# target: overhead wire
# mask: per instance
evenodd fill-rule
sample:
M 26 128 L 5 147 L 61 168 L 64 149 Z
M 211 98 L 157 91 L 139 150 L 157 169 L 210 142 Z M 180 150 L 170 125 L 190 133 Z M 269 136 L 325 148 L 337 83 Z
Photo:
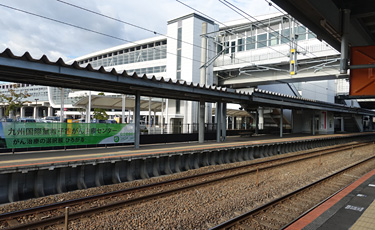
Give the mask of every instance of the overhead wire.
M 41 18 L 65 25 L 83 30 L 93 33 L 112 38 L 113 39 L 120 40 L 125 42 L 130 43 L 137 45 L 141 45 L 141 44 L 125 39 L 110 35 L 97 31 L 80 26 L 65 22 L 55 19 L 44 16 L 34 13 L 24 10 L 9 6 L 2 4 L 0 4 L 0 6 L 17 11 L 31 15 L 37 17 Z M 197 62 L 201 63 L 202 62 L 188 57 L 180 56 L 183 58 L 184 58 Z M 177 56 L 177 54 L 172 53 L 161 50 L 160 51 L 164 52 Z M 222 67 L 216 67 L 226 71 L 228 69 L 226 69 Z M 282 83 L 286 83 L 288 82 L 284 82 Z
M 166 37 L 177 41 L 181 41 L 183 43 L 191 45 L 198 48 L 203 49 L 203 47 L 183 40 L 163 34 L 154 30 L 153 30 L 137 25 L 106 15 L 77 5 L 61 0 L 56 0 L 59 2 L 79 9 L 88 12 L 119 22 L 139 29 Z M 198 12 L 206 17 L 223 25 L 226 26 L 225 24 L 219 21 L 200 11 L 196 10 Z M 188 7 L 192 10 L 193 8 L 184 3 L 180 1 L 176 0 L 187 7 Z M 205 48 L 206 50 L 211 52 L 216 53 L 216 50 L 212 50 L 208 48 Z M 234 59 L 241 61 L 247 61 L 234 57 Z
M 175 1 L 179 2 L 189 8 L 199 13 L 203 14 L 207 17 L 208 17 L 212 20 L 217 22 L 219 21 L 209 16 L 194 8 L 178 0 Z M 276 82 L 279 82 L 284 84 L 288 84 L 290 83 L 282 80 L 276 80 Z M 315 86 L 328 90 L 326 89 L 328 88 L 317 85 Z M 248 62 L 248 61 L 237 58 L 236 59 L 238 60 L 246 62 L 244 63 Z M 263 80 L 263 78 L 262 77 L 258 77 L 252 75 L 254 78 L 258 78 Z M 266 47 L 269 48 L 270 48 L 275 51 L 274 49 L 266 44 Z M 254 18 L 255 20 L 255 22 L 259 22 L 258 20 Z M 227 27 L 229 26 L 224 25 L 226 24 L 220 23 Z M 283 53 L 282 54 L 283 56 L 287 56 Z M 325 95 L 326 94 L 321 94 L 323 95 Z M 242 15 L 241 15 L 241 16 L 245 17 Z M 252 23 L 254 23 L 253 21 Z M 310 91 L 309 89 L 308 91 Z M 331 91 L 333 91 L 332 89 Z M 318 93 L 320 94 L 322 93 Z M 289 40 L 290 42 L 290 39 Z
M 10 6 L 5 5 L 0 3 L 0 6 L 10 9 L 27 14 L 37 17 L 54 22 L 72 27 L 86 31 L 104 36 L 114 39 L 134 44 L 139 46 L 142 45 L 133 41 L 128 40 L 123 38 L 121 38 L 111 35 L 87 28 L 73 24 L 62 21 L 48 17 L 34 13 L 24 10 Z M 183 56 L 180 57 L 200 63 L 201 61 L 196 60 L 192 58 Z M 177 54 L 169 52 L 157 48 L 153 48 L 163 52 L 177 56 Z
M 287 39 L 291 42 L 290 38 L 286 37 L 280 33 L 269 26 L 266 25 L 262 22 L 258 20 L 254 17 L 242 10 L 233 4 L 228 2 L 227 0 L 219 0 L 222 4 L 226 6 L 235 12 L 251 22 L 252 23 L 257 22 L 261 24 L 267 28 Z M 248 18 L 243 15 L 244 14 L 255 20 L 254 22 L 252 21 Z M 311 53 L 314 57 L 318 57 L 315 54 L 310 51 L 307 52 Z M 300 46 L 299 47 L 300 47 L 307 51 L 307 50 Z M 263 30 L 267 32 L 264 27 Z M 298 47 L 298 44 L 296 42 L 296 46 Z M 321 86 L 316 85 L 316 86 L 321 87 Z M 268 0 L 265 1 L 268 3 L 270 3 L 266 1 Z M 279 11 L 282 13 L 284 12 Z M 241 11 L 243 13 L 240 13 Z M 240 12 L 238 12 L 239 10 Z M 324 72 L 323 70 L 322 72 Z M 326 71 L 325 73 L 327 73 Z M 323 86 L 322 88 L 324 88 Z M 332 89 L 331 91 L 333 91 Z
M 272 27 L 268 26 L 262 22 L 244 11 L 226 0 L 220 0 L 218 1 L 229 8 L 249 21 L 252 23 L 256 22 L 261 24 L 266 27 L 261 28 L 256 25 L 259 29 L 263 29 L 264 31 L 269 32 L 264 28 L 268 28 L 273 32 L 278 34 L 282 37 L 286 39 L 291 42 L 293 42 L 290 38 L 284 35 L 278 31 L 274 30 Z M 311 53 L 312 55 L 317 56 L 311 52 L 300 46 L 295 42 L 296 46 L 301 48 L 307 52 Z M 251 21 L 250 19 L 243 15 L 244 14 L 256 21 Z M 241 12 L 238 12 L 239 11 Z

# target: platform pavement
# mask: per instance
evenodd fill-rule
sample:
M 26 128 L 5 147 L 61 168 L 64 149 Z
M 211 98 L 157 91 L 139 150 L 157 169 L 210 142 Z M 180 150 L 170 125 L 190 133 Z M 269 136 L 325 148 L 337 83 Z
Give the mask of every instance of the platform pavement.
M 334 230 L 339 229 L 362 230 L 375 230 L 375 169 L 374 169 L 326 201 L 308 213 L 293 224 L 286 228 L 288 230 L 295 230 L 299 229 L 310 230 Z
M 231 147 L 235 147 L 243 145 L 251 145 L 293 141 L 320 138 L 326 138 L 338 136 L 354 135 L 349 133 L 347 134 L 341 134 L 319 135 L 311 136 L 307 134 L 286 134 L 281 138 L 275 135 L 263 135 L 248 137 L 230 136 L 223 142 L 218 143 L 213 141 L 209 141 L 202 143 L 195 142 L 183 143 L 153 144 L 141 145 L 139 149 L 134 149 L 133 145 L 125 146 L 118 146 L 105 148 L 103 147 L 98 148 L 80 149 L 56 150 L 40 151 L 24 152 L 0 154 L 0 171 L 9 169 L 10 168 L 31 167 L 51 164 L 52 165 L 93 160 L 99 160 L 104 159 L 108 160 L 116 158 L 127 157 L 133 157 L 146 156 L 154 154 L 172 153 L 198 150 Z

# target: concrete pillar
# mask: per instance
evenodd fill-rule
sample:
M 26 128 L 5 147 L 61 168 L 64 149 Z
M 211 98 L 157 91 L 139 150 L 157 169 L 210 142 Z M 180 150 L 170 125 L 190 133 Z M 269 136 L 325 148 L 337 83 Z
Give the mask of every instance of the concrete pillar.
M 226 137 L 226 133 L 227 121 L 227 105 L 228 104 L 224 103 L 222 105 L 222 122 L 223 120 L 222 125 L 222 141 L 225 141 Z
M 22 106 L 20 109 L 20 117 L 23 118 L 25 117 L 25 108 L 27 107 Z M 1 115 L 1 117 L 2 117 L 2 116 Z
M 161 125 L 160 124 L 161 128 L 161 134 L 165 133 L 164 132 L 164 99 L 162 99 L 161 110 L 161 116 L 160 123 Z
M 152 125 L 151 122 L 151 97 L 149 97 L 149 107 L 148 122 L 149 127 L 150 129 Z
M 155 134 L 156 124 L 156 111 L 153 111 L 153 134 Z
M 283 108 L 280 108 L 280 137 L 283 137 Z
M 47 113 L 48 115 L 46 116 L 54 116 L 53 111 L 53 107 L 51 106 L 49 106 L 47 110 L 48 110 Z
M 219 142 L 220 142 L 221 133 L 222 117 L 222 111 L 221 104 L 222 106 L 221 102 L 217 102 L 216 105 L 216 118 L 217 116 L 216 123 L 216 141 Z
M 134 145 L 135 149 L 137 149 L 139 148 L 140 140 L 140 93 L 138 90 L 136 93 L 135 102 L 134 119 L 134 123 L 135 131 L 134 135 L 135 135 L 134 139 L 135 141 Z
M 261 130 L 265 129 L 264 128 L 264 112 L 263 108 L 259 108 L 258 119 L 259 126 L 257 127 Z
M 232 130 L 236 129 L 235 128 L 235 124 L 234 120 L 235 122 L 235 117 L 234 116 L 230 117 L 232 118 Z
M 37 104 L 34 108 L 33 115 L 34 113 L 34 119 L 37 119 L 38 117 L 38 109 Z
M 126 95 L 124 95 L 126 94 L 122 95 L 122 123 L 125 123 L 125 115 L 126 101 Z
M 61 88 L 61 93 L 60 98 L 61 96 L 60 101 L 61 101 L 60 108 L 60 122 L 62 123 L 64 120 L 64 88 Z
M 169 99 L 167 99 L 166 102 L 166 121 L 165 119 L 166 125 L 166 132 L 168 135 L 169 131 L 169 119 L 168 112 L 169 114 L 168 108 L 169 110 L 168 106 L 169 108 Z
M 200 100 L 199 103 L 199 136 L 199 143 L 203 143 L 204 141 L 204 132 L 205 110 L 205 104 L 204 100 Z

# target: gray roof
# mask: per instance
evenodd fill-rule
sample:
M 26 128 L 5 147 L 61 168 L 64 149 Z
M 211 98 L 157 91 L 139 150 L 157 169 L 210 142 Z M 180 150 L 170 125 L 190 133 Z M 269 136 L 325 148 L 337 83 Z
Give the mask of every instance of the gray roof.
M 35 59 L 27 52 L 21 56 L 15 56 L 10 49 L 7 49 L 0 54 L 0 81 L 18 82 L 67 88 L 89 90 L 127 94 L 136 94 L 138 91 L 142 96 L 146 96 L 186 100 L 197 101 L 202 100 L 206 102 L 223 102 L 243 104 L 247 107 L 266 106 L 277 108 L 281 107 L 288 108 L 322 110 L 337 112 L 361 114 L 375 115 L 375 112 L 360 108 L 355 108 L 344 105 L 336 104 L 279 94 L 261 90 L 256 90 L 252 93 L 239 91 L 233 89 L 215 86 L 191 83 L 181 80 L 173 80 L 167 78 L 143 75 L 139 76 L 135 73 L 129 76 L 126 71 L 118 73 L 115 69 L 107 70 L 103 67 L 98 68 L 94 68 L 89 64 L 83 67 L 76 62 L 66 63 L 60 57 L 56 62 L 51 61 L 44 55 L 39 59 Z

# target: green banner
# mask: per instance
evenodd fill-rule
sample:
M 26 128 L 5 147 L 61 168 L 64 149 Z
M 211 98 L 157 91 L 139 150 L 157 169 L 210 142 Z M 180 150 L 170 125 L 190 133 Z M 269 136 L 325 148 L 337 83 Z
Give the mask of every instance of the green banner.
M 10 122 L 2 122 L 2 133 L 1 137 L 5 139 L 6 147 L 11 148 L 43 147 L 54 146 L 84 145 L 99 144 L 130 143 L 134 142 L 134 124 L 118 124 L 96 123 L 32 123 Z

